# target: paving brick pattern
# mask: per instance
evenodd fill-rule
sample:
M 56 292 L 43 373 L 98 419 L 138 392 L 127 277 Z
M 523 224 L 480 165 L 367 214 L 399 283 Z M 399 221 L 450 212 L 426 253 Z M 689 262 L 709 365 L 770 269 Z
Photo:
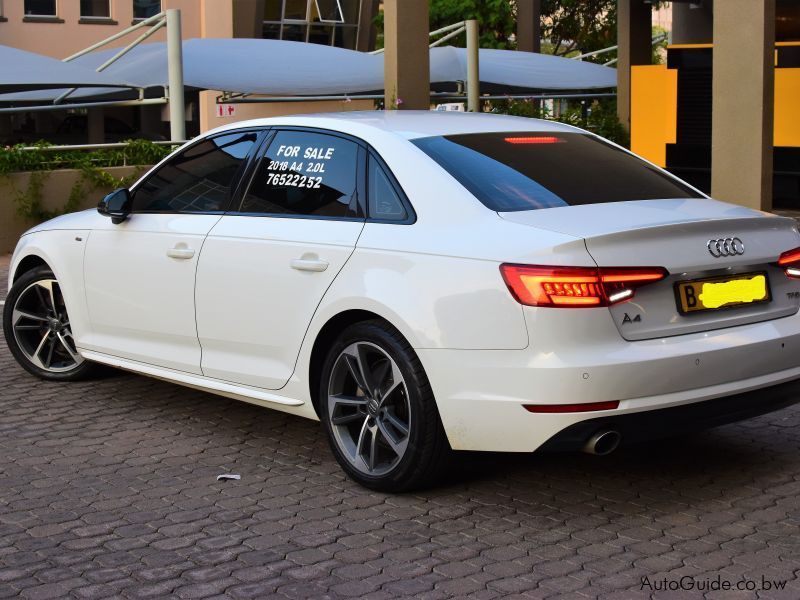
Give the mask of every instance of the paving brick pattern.
M 654 585 L 666 577 L 737 581 L 789 580 L 785 590 L 760 592 L 759 598 L 800 598 L 800 409 L 795 408 L 698 435 L 621 450 L 605 459 L 584 455 L 463 455 L 440 488 L 396 497 L 367 491 L 344 478 L 315 423 L 142 377 L 112 371 L 97 380 L 75 384 L 44 383 L 29 376 L 18 367 L 0 341 L 0 598 L 351 598 L 441 598 L 650 597 L 650 589 L 640 590 L 643 576 Z M 755 592 L 655 592 L 658 598 L 752 598 Z M 216 474 L 241 473 L 241 481 L 216 482 Z
M 0 256 L 0 301 L 4 301 L 7 291 L 7 282 L 8 272 L 10 260 L 10 254 L 5 256 Z

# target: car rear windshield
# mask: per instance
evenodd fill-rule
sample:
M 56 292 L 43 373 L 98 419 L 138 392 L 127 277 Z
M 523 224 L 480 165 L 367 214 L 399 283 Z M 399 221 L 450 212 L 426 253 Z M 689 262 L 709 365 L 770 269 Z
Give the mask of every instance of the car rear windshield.
M 679 198 L 698 198 L 702 196 L 687 186 L 640 159 L 594 136 L 579 133 L 519 132 L 500 133 L 495 132 L 419 138 L 411 141 L 448 172 L 490 209 L 500 212 L 530 210 L 565 206 L 637 200 Z

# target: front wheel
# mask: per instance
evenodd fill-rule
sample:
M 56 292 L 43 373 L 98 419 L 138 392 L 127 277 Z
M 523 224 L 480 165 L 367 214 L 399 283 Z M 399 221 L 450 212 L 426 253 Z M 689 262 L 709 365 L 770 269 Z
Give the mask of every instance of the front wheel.
M 381 491 L 398 492 L 430 484 L 442 470 L 450 450 L 428 380 L 416 355 L 406 340 L 392 327 L 382 321 L 369 321 L 353 325 L 342 333 L 328 353 L 323 369 L 320 388 L 320 415 L 337 461 L 350 477 L 366 487 Z
M 82 358 L 76 348 L 63 295 L 59 284 L 51 271 L 43 268 L 24 273 L 14 284 L 10 290 L 4 306 L 3 327 L 5 337 L 12 354 L 20 365 L 32 374 L 46 380 L 67 381 L 81 379 L 87 376 L 94 366 Z

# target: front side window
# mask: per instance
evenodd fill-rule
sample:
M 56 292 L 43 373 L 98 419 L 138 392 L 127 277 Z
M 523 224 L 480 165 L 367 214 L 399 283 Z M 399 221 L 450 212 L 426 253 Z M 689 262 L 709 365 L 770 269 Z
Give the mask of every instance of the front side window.
M 510 132 L 469 134 L 421 138 L 412 141 L 490 209 L 499 212 L 542 209 L 563 206 L 654 199 L 699 198 L 704 197 L 686 185 L 644 161 L 594 136 L 569 132 Z
M 355 142 L 335 136 L 303 131 L 279 131 L 271 142 L 256 171 L 241 204 L 240 211 L 246 213 L 281 215 L 331 217 L 353 217 L 357 214 L 355 198 L 358 160 L 358 146 Z
M 56 8 L 56 0 L 24 0 L 24 11 L 26 16 L 35 16 L 54 17 L 57 15 Z
M 110 0 L 80 0 L 80 14 L 81 18 L 110 18 Z
M 156 15 L 161 12 L 161 0 L 133 0 L 133 15 L 134 19 L 145 19 Z
M 179 155 L 172 158 L 153 173 L 135 190 L 133 197 L 133 212 L 212 212 L 225 210 L 238 175 L 248 154 L 256 142 L 259 135 L 255 132 L 239 132 L 206 139 L 189 147 Z

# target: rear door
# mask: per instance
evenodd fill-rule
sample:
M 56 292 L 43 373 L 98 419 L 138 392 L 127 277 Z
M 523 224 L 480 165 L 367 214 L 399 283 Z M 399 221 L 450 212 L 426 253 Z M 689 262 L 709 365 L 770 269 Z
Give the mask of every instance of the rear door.
M 310 321 L 324 294 L 353 252 L 365 220 L 361 202 L 364 174 L 365 149 L 356 140 L 329 132 L 296 128 L 275 131 L 255 169 L 239 206 L 220 220 L 206 239 L 198 269 L 196 294 L 198 335 L 202 350 L 202 372 L 207 376 L 245 385 L 274 389 L 282 388 L 293 372 L 297 356 Z

